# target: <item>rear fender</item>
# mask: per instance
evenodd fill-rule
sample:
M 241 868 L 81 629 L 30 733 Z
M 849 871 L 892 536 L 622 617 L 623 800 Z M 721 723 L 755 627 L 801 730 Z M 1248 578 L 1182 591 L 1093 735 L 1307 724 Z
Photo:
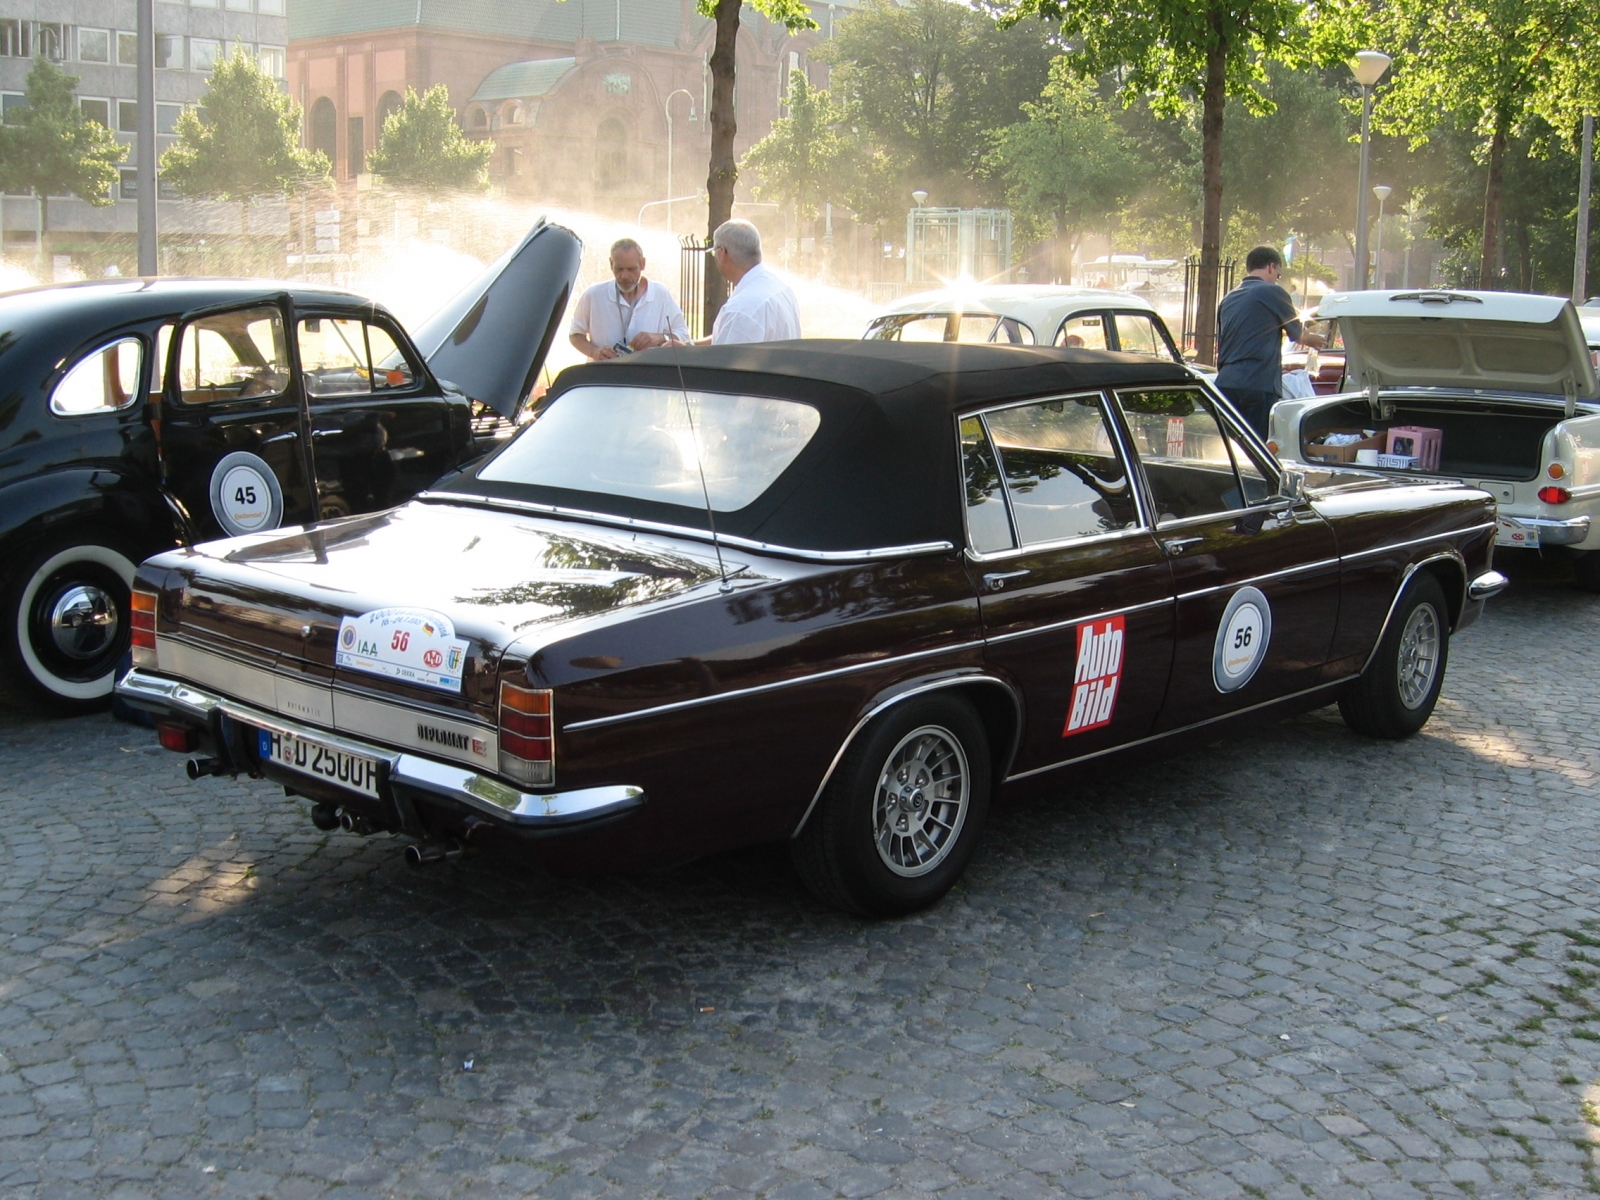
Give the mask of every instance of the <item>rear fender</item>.
M 181 509 L 173 507 L 156 489 L 129 475 L 102 468 L 79 468 L 49 472 L 24 479 L 0 489 L 0 548 L 8 555 L 66 529 L 86 527 L 93 532 L 116 535 L 128 540 L 142 558 L 185 540 Z

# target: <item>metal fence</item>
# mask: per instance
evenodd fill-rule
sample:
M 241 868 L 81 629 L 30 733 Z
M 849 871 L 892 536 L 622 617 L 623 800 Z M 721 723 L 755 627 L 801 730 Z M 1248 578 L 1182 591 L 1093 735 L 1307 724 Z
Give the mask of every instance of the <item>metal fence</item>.
M 1184 259 L 1184 285 L 1182 319 L 1182 345 L 1185 350 L 1194 350 L 1196 346 L 1197 319 L 1200 275 L 1200 260 L 1193 255 Z M 1219 304 L 1223 296 L 1232 290 L 1238 261 L 1230 259 L 1219 263 L 1219 277 L 1216 297 Z
M 943 286 L 964 278 L 986 283 L 1009 283 L 1012 251 L 1012 215 L 1007 209 L 918 208 L 908 211 L 907 226 L 906 281 L 911 286 Z
M 697 339 L 704 336 L 704 284 L 709 262 L 707 251 L 711 245 L 709 239 L 684 234 L 680 239 L 680 281 L 679 302 L 692 336 Z

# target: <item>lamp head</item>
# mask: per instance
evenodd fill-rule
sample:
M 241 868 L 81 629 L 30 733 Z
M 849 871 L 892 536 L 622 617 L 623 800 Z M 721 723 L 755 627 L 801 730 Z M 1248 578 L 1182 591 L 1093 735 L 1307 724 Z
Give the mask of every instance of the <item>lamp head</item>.
M 1384 185 L 1377 185 L 1372 188 L 1373 193 L 1381 203 L 1385 202 L 1392 193 L 1392 188 Z
M 1391 56 L 1375 50 L 1365 50 L 1357 53 L 1348 65 L 1356 81 L 1363 87 L 1371 87 L 1379 81 L 1388 69 L 1392 61 Z
M 917 189 L 912 192 L 912 197 L 919 208 L 923 206 L 928 198 L 928 194 L 925 190 Z

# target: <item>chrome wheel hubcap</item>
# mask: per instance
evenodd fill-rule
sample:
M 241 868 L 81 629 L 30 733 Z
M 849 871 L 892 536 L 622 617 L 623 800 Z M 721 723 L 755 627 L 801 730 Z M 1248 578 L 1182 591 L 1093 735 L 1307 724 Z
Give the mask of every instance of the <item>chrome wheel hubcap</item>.
M 1400 701 L 1409 710 L 1416 710 L 1426 701 L 1432 689 L 1438 669 L 1441 641 L 1441 628 L 1437 614 L 1430 604 L 1422 604 L 1412 612 L 1402 632 L 1400 643 L 1397 675 Z
M 66 589 L 54 604 L 49 617 L 49 632 L 55 648 L 62 654 L 74 660 L 86 661 L 100 655 L 115 639 L 118 627 L 117 609 L 114 599 L 99 587 L 89 584 L 77 584 Z
M 880 858 L 891 871 L 903 877 L 920 876 L 936 868 L 950 853 L 957 841 L 966 816 L 970 791 L 968 762 L 958 739 L 944 727 L 924 726 L 904 736 L 887 758 L 878 782 L 874 806 L 874 839 Z

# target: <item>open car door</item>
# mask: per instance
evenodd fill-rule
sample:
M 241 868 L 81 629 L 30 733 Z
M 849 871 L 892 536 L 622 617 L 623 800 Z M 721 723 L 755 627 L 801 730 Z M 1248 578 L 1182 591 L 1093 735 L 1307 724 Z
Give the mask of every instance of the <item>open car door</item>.
M 540 220 L 524 239 L 414 331 L 413 340 L 436 377 L 451 384 L 507 422 L 515 422 L 534 387 L 569 300 L 581 261 L 582 241 L 568 229 Z

